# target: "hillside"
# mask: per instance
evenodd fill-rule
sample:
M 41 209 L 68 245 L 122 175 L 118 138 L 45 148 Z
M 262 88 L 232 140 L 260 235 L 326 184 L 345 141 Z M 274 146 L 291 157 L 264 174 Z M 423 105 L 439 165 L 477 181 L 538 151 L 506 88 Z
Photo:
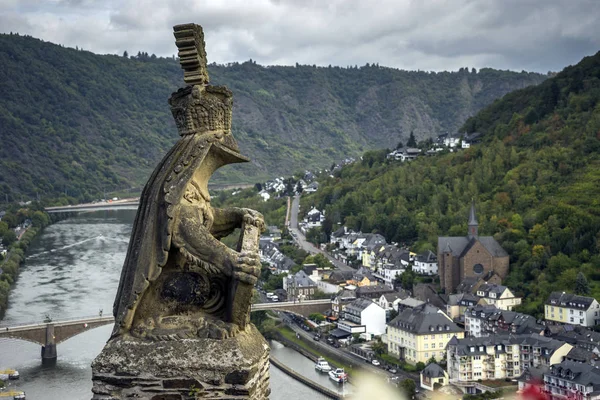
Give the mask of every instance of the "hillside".
M 310 203 L 326 209 L 329 220 L 327 226 L 343 223 L 356 230 L 381 232 L 388 240 L 409 244 L 417 251 L 427 249 L 436 250 L 437 236 L 461 236 L 466 234 L 468 209 L 472 198 L 476 201 L 481 234 L 494 235 L 511 256 L 510 273 L 505 283 L 525 297 L 524 309 L 533 314 L 540 313 L 543 301 L 552 289 L 574 290 L 577 272 L 582 271 L 590 281 L 591 294 L 600 299 L 600 52 L 565 70 L 536 87 L 523 89 L 510 94 L 480 112 L 466 123 L 462 130 L 479 130 L 485 133 L 484 143 L 461 152 L 418 159 L 407 164 L 391 163 L 385 159 L 385 151 L 367 152 L 361 161 L 337 171 L 335 178 L 325 178 L 318 192 L 304 199 L 306 210 Z
M 466 234 L 468 209 L 472 198 L 476 201 L 481 234 L 494 235 L 510 254 L 511 266 L 506 283 L 526 299 L 525 310 L 533 314 L 540 313 L 543 302 L 552 289 L 574 290 L 578 271 L 583 271 L 590 283 L 592 296 L 600 297 L 600 52 L 565 70 L 536 87 L 513 92 L 485 109 L 467 121 L 462 130 L 485 132 L 484 143 L 461 152 L 422 158 L 404 164 L 386 161 L 385 151 L 366 152 L 363 160 L 337 171 L 334 178 L 325 178 L 318 192 L 304 199 L 306 210 L 310 204 L 326 210 L 329 220 L 326 226 L 335 226 L 338 222 L 358 231 L 383 233 L 387 240 L 409 244 L 417 251 L 428 249 L 435 250 L 438 236 L 461 236 Z
M 105 192 L 143 184 L 153 167 L 177 138 L 167 102 L 169 95 L 183 84 L 177 61 L 140 54 L 134 57 L 95 54 L 16 35 L 0 35 L 0 192 L 11 199 L 39 195 L 55 196 L 66 191 L 69 196 L 82 199 L 98 198 Z M 229 167 L 215 180 L 228 183 L 253 182 L 279 174 L 287 174 L 306 167 L 329 166 L 332 161 L 359 154 L 368 149 L 394 146 L 401 140 L 405 142 L 413 129 L 418 140 L 458 129 L 469 116 L 507 92 L 542 82 L 546 76 L 532 73 L 518 73 L 488 69 L 437 73 L 403 71 L 375 65 L 349 68 L 301 66 L 291 67 L 263 67 L 250 61 L 226 66 L 210 65 L 211 83 L 228 85 L 234 92 L 234 132 L 244 153 L 252 157 L 252 165 Z

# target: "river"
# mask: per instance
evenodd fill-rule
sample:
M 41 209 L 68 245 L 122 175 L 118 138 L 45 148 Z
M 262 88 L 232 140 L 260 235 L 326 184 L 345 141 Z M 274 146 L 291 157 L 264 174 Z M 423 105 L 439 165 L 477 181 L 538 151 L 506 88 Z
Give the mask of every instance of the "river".
M 97 315 L 100 309 L 106 314 L 111 312 L 133 222 L 135 211 L 105 211 L 82 214 L 49 226 L 31 244 L 15 287 L 11 293 L 9 305 L 2 326 L 43 320 L 46 314 L 56 319 Z M 14 368 L 20 371 L 21 380 L 10 382 L 12 388 L 25 391 L 29 400 L 82 400 L 91 398 L 91 362 L 101 350 L 111 331 L 112 326 L 104 326 L 79 335 L 57 346 L 58 360 L 55 366 L 41 366 L 40 345 L 13 339 L 0 339 L 0 368 Z M 271 399 L 326 399 L 322 395 L 291 378 L 272 366 L 271 371 Z M 272 354 L 293 368 L 306 368 L 308 373 L 313 373 L 312 363 L 300 355 L 275 342 Z

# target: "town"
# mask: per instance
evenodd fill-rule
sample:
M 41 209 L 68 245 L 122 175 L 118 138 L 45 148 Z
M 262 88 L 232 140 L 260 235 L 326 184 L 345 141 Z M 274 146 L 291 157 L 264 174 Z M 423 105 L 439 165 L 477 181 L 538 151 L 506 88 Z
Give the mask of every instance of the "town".
M 429 250 L 417 254 L 395 243 L 389 244 L 381 234 L 355 232 L 343 226 L 332 232 L 328 242 L 318 245 L 306 244 L 306 233 L 320 229 L 325 218 L 324 212 L 313 208 L 303 212 L 304 218 L 295 226 L 285 227 L 284 232 L 272 225 L 260 241 L 261 260 L 268 276 L 280 276 L 281 287 L 276 287 L 264 280 L 260 283 L 265 301 L 302 301 L 325 298 L 333 300 L 330 311 L 302 322 L 303 327 L 313 331 L 317 340 L 326 335 L 327 344 L 389 371 L 418 372 L 419 397 L 437 390 L 449 395 L 500 393 L 499 389 L 522 392 L 542 383 L 544 391 L 556 399 L 567 397 L 592 399 L 600 388 L 600 331 L 600 305 L 596 299 L 585 296 L 587 283 L 582 275 L 578 277 L 580 293 L 553 292 L 545 301 L 543 319 L 515 311 L 523 300 L 501 283 L 509 270 L 509 255 L 492 236 L 479 236 L 476 205 L 472 203 L 466 218 L 468 229 L 464 236 L 438 238 L 437 254 Z M 289 246 L 279 246 L 292 241 L 312 253 L 319 254 L 318 262 L 297 265 L 289 255 Z M 400 377 L 391 375 L 388 380 L 391 384 L 400 385 Z M 310 194 L 319 187 L 311 183 Z M 265 185 L 277 192 L 272 182 Z M 304 180 L 299 185 L 310 186 Z

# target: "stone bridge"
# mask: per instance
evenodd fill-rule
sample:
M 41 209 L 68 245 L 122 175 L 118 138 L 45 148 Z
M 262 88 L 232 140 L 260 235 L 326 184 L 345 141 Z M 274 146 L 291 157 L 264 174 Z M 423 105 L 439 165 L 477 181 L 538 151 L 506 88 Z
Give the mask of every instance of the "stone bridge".
M 6 337 L 28 341 L 41 345 L 41 356 L 43 362 L 54 361 L 57 359 L 57 354 L 56 345 L 65 341 L 72 337 L 98 327 L 114 323 L 114 316 L 95 317 L 89 317 L 47 322 L 36 322 L 13 326 L 0 326 L 0 338 Z M 323 300 L 307 300 L 299 302 L 286 302 L 258 303 L 252 305 L 251 311 L 269 310 L 289 312 L 307 317 L 313 313 L 323 313 L 331 308 L 331 300 L 327 299 Z
M 320 300 L 305 300 L 300 302 L 296 301 L 282 302 L 258 303 L 252 305 L 251 311 L 269 310 L 280 311 L 284 311 L 308 317 L 311 313 L 323 313 L 331 308 L 331 299 L 322 299 Z
M 56 360 L 57 356 L 56 345 L 86 331 L 97 327 L 114 323 L 114 316 L 108 316 L 102 317 L 97 316 L 92 317 L 46 322 L 38 322 L 30 323 L 14 326 L 0 326 L 0 338 L 5 337 L 23 340 L 39 344 L 42 346 L 41 355 L 43 361 L 51 361 Z
M 130 209 L 134 210 L 138 208 L 139 204 L 139 200 L 137 198 L 136 200 L 118 201 L 110 202 L 82 204 L 78 205 L 68 206 L 64 206 L 48 207 L 44 210 L 48 213 L 62 213 L 85 212 L 97 211 L 112 210 Z

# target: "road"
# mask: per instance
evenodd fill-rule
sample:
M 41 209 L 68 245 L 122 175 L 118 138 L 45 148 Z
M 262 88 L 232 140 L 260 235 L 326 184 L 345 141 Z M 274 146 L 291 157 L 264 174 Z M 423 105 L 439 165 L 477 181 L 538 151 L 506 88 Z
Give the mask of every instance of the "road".
M 304 235 L 298 228 L 298 222 L 299 204 L 300 196 L 296 195 L 293 200 L 291 208 L 290 224 L 289 231 L 294 233 L 295 240 L 299 247 L 312 254 L 316 254 L 318 253 L 322 254 L 331 261 L 336 268 L 343 271 L 354 271 L 354 269 L 333 257 L 328 253 L 318 248 L 311 243 L 307 241 Z

